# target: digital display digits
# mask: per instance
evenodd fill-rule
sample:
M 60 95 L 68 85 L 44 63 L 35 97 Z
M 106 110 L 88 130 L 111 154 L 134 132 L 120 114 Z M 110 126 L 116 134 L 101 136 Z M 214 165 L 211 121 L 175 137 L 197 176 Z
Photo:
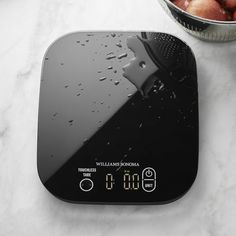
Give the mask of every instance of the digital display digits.
M 156 188 L 156 173 L 154 169 L 150 167 L 148 167 L 143 170 L 141 175 L 137 173 L 134 173 L 124 172 L 121 180 L 122 182 L 122 186 L 123 190 L 128 191 L 136 191 L 141 189 L 145 191 L 146 192 L 151 192 L 155 190 Z M 105 186 L 106 190 L 110 191 L 114 189 L 117 183 L 112 173 L 107 173 L 105 177 Z
M 140 186 L 140 179 L 139 174 L 135 173 L 135 174 L 124 173 L 123 178 L 123 189 L 128 191 L 129 190 L 139 190 Z M 109 174 L 106 174 L 106 178 L 105 185 L 107 190 L 112 190 L 115 184 L 115 180 L 112 174 L 111 173 L 107 173 Z
M 110 174 L 110 173 L 106 175 L 106 189 L 108 190 L 112 190 L 115 183 L 115 181 L 112 174 Z

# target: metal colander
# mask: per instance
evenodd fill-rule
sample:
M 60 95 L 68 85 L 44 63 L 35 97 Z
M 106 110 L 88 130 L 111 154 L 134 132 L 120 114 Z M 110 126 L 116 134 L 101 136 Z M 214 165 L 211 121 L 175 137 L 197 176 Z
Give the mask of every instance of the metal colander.
M 158 0 L 161 5 L 172 19 L 173 19 L 186 31 L 192 35 L 198 38 L 209 41 L 224 42 L 229 41 L 236 40 L 236 22 L 232 21 L 219 21 L 204 19 L 190 14 L 175 6 L 171 1 L 167 0 Z

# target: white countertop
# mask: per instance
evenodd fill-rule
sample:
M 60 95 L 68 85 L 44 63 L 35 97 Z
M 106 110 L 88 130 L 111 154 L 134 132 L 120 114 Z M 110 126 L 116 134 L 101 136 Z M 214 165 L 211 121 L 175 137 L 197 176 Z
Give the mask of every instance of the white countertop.
M 117 235 L 126 235 L 195 236 L 236 236 L 236 79 L 236 42 L 231 43 L 217 44 L 202 42 L 190 36 L 174 23 L 163 11 L 156 0 L 44 0 L 2 0 L 0 4 L 0 27 L 1 31 L 0 44 L 0 193 L 0 235 L 94 235 L 112 236 Z M 195 53 L 198 65 L 199 92 L 200 100 L 200 144 L 199 167 L 198 175 L 195 183 L 189 192 L 181 199 L 168 205 L 154 206 L 93 206 L 69 204 L 56 199 L 48 193 L 39 180 L 36 169 L 36 156 L 37 114 L 39 94 L 41 62 L 45 51 L 51 42 L 60 36 L 69 32 L 79 30 L 130 30 L 161 31 L 171 33 L 178 36 L 189 44 Z

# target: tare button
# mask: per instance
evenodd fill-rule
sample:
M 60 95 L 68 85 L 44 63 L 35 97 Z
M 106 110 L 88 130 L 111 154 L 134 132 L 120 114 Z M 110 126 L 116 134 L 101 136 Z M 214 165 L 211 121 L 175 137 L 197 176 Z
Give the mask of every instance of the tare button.
M 156 188 L 156 173 L 154 169 L 150 167 L 145 168 L 142 172 L 142 186 L 143 190 L 147 192 L 151 192 L 155 190 Z
M 81 180 L 79 185 L 81 190 L 85 192 L 89 192 L 91 189 L 92 191 L 92 189 L 94 185 L 92 180 L 88 178 L 85 178 Z

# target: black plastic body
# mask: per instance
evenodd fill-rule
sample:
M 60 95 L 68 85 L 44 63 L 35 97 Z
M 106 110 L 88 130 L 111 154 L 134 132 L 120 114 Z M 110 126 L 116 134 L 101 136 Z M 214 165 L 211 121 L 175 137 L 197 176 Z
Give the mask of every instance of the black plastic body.
M 162 204 L 171 202 L 183 196 L 191 187 L 196 177 L 198 166 L 199 130 L 198 107 L 198 92 L 196 62 L 193 54 L 190 48 L 176 37 L 160 33 L 130 32 L 91 32 L 79 32 L 64 36 L 52 44 L 44 57 L 41 82 L 39 110 L 37 164 L 39 176 L 44 186 L 55 196 L 65 201 L 76 203 L 103 204 Z M 154 85 L 147 97 L 143 98 L 141 94 L 122 74 L 122 67 L 128 63 L 136 55 L 127 48 L 126 41 L 127 37 L 136 35 L 145 40 L 144 44 L 148 53 L 159 69 L 155 74 L 156 78 Z M 157 45 L 154 40 L 161 37 L 165 42 L 165 35 L 170 40 L 176 50 L 170 55 L 161 54 L 168 43 Z M 145 168 L 154 169 L 155 175 L 151 182 L 143 176 Z M 81 190 L 82 179 L 89 179 L 93 183 L 88 191 Z M 111 51 L 115 54 L 114 58 L 109 59 Z M 116 55 L 124 55 L 123 59 Z

